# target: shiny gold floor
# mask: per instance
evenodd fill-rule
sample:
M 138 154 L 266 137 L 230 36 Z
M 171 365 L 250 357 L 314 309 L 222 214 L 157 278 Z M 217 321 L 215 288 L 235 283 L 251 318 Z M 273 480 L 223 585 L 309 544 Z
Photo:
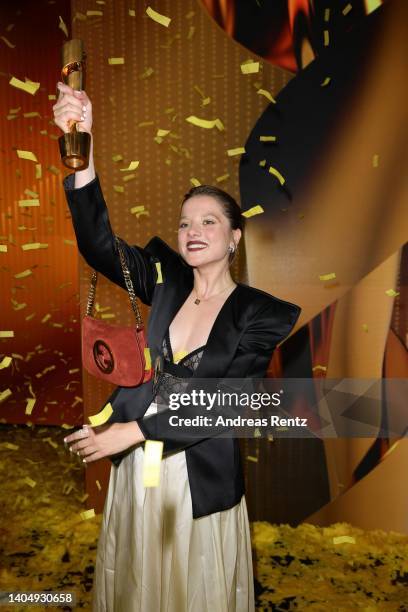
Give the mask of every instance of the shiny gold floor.
M 63 440 L 66 431 L 57 427 L 0 426 L 0 591 L 75 591 L 76 607 L 65 606 L 58 609 L 90 611 L 97 541 L 102 515 L 84 521 L 79 514 L 85 510 L 83 465 L 64 449 Z M 252 524 L 253 540 L 256 556 L 256 582 L 257 610 L 280 612 L 287 610 L 314 612 L 350 612 L 356 610 L 367 612 L 408 612 L 408 536 L 377 531 L 365 532 L 346 524 L 336 524 L 324 529 L 305 524 L 296 527 L 257 522 Z M 31 606 L 0 606 L 0 612 L 37 612 L 43 608 Z

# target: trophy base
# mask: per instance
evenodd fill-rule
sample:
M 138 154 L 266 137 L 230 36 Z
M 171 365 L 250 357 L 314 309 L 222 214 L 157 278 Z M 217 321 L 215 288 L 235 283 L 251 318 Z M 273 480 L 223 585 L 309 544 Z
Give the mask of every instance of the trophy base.
M 66 167 L 75 171 L 79 170 L 83 170 L 87 168 L 89 163 L 89 157 L 91 138 L 90 134 L 86 132 L 67 132 L 58 139 L 61 157 L 63 163 Z

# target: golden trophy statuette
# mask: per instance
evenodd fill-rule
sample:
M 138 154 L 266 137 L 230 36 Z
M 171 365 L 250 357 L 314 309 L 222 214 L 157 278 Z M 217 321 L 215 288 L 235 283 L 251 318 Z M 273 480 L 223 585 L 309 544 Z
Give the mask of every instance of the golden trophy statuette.
M 77 122 L 72 121 L 70 127 L 70 132 L 62 135 L 58 140 L 62 162 L 66 167 L 75 171 L 87 169 L 89 162 L 89 157 L 91 137 L 89 133 L 85 132 L 81 132 L 77 130 Z M 83 48 L 83 41 L 79 39 L 72 39 L 64 44 L 62 48 L 62 64 L 61 77 L 63 82 L 76 90 L 83 90 L 85 83 L 85 54 Z

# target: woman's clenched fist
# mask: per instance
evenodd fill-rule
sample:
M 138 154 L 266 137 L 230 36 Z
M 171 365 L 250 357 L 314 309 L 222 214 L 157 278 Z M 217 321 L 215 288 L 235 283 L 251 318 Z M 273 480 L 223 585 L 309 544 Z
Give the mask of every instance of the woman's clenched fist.
M 59 91 L 59 95 L 58 100 L 53 107 L 54 117 L 55 124 L 65 133 L 69 132 L 73 122 L 77 122 L 77 128 L 79 131 L 91 133 L 92 125 L 92 105 L 90 100 L 84 91 L 78 92 L 67 85 L 62 83 L 58 83 L 57 87 Z

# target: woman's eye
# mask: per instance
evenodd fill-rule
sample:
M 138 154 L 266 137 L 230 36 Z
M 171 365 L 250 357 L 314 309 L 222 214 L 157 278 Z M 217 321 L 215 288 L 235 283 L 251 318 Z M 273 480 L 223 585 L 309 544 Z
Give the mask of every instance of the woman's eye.
M 187 224 L 185 223 L 180 223 L 179 228 L 180 229 L 184 228 L 184 226 L 185 228 Z
M 209 219 L 205 220 L 204 219 L 204 224 L 209 224 L 207 223 L 214 224 L 214 221 Z

